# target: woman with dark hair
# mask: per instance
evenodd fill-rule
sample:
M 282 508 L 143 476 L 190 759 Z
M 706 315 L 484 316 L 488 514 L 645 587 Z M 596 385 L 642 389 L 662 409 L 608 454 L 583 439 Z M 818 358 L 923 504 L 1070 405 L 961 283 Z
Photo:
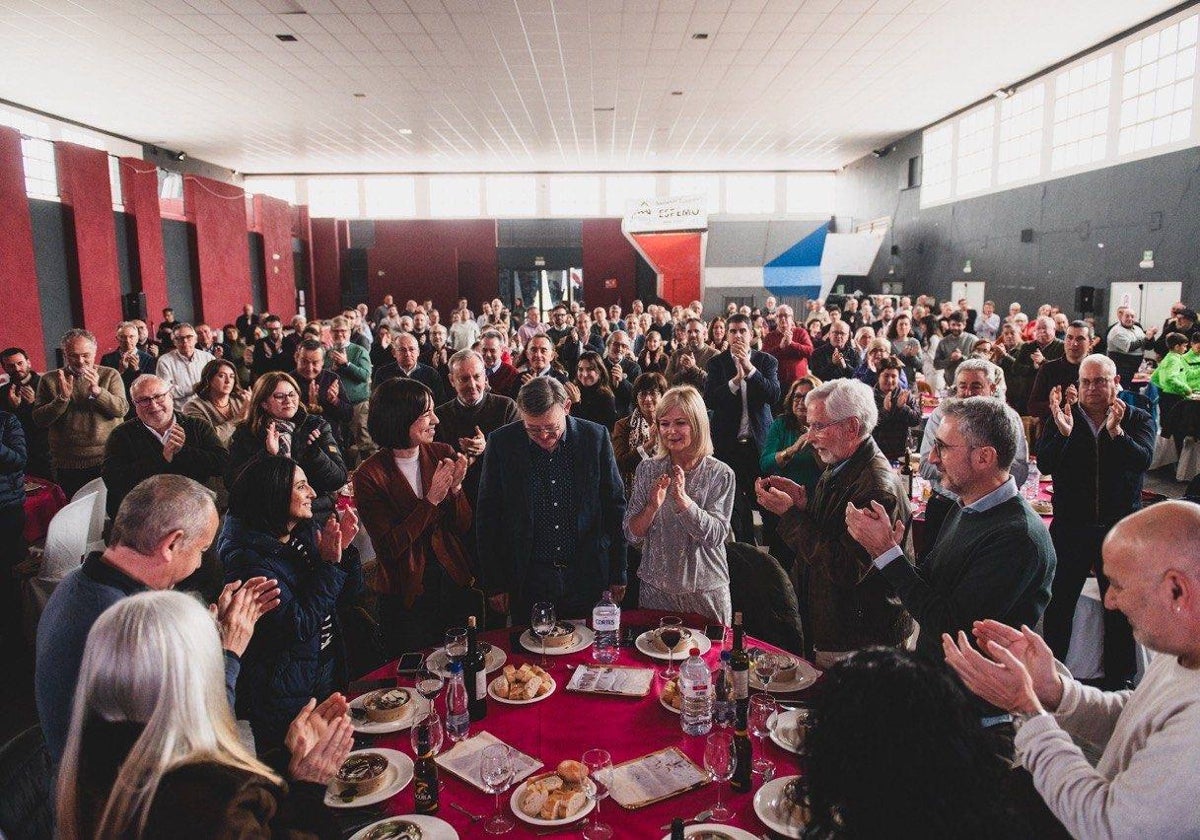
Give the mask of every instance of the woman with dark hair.
M 264 455 L 280 455 L 292 459 L 306 474 L 308 483 L 318 496 L 313 505 L 315 519 L 320 523 L 334 510 L 333 494 L 347 482 L 347 470 L 329 423 L 322 417 L 310 414 L 303 408 L 299 387 L 288 373 L 273 371 L 264 374 L 256 381 L 251 395 L 249 416 L 237 426 L 230 443 L 230 456 L 225 477 L 226 486 L 231 487 L 242 469 L 254 458 Z
M 632 386 L 634 407 L 628 415 L 616 421 L 612 435 L 613 448 L 625 486 L 627 498 L 632 489 L 634 474 L 638 465 L 643 461 L 657 457 L 657 427 L 654 417 L 659 400 L 669 387 L 666 379 L 661 373 L 651 372 L 639 375 Z
M 183 404 L 182 413 L 186 415 L 206 419 L 213 427 L 222 443 L 228 447 L 238 424 L 245 420 L 250 403 L 249 393 L 238 387 L 238 372 L 233 362 L 224 358 L 209 361 L 203 369 L 193 395 Z
M 1000 794 L 1007 767 L 997 755 L 995 741 L 980 724 L 979 712 L 947 669 L 923 662 L 910 653 L 892 648 L 875 647 L 857 651 L 827 670 L 812 710 L 805 748 L 807 803 L 811 812 L 804 836 L 811 840 L 833 838 L 852 840 L 917 837 L 927 840 L 1014 840 L 1031 836 L 1005 807 Z
M 580 401 L 570 409 L 572 416 L 598 423 L 611 431 L 617 418 L 614 396 L 608 371 L 602 357 L 599 353 L 589 350 L 581 355 L 577 364 L 574 381 L 580 392 Z
M 918 372 L 923 370 L 925 359 L 920 342 L 912 333 L 912 321 L 907 313 L 901 312 L 896 315 L 888 325 L 885 336 L 891 343 L 892 352 L 902 362 L 909 387 L 916 387 Z
M 385 646 L 390 656 L 440 643 L 446 626 L 462 626 L 468 615 L 476 615 L 483 625 L 483 596 L 474 586 L 476 577 L 462 538 L 472 533 L 472 510 L 461 485 L 468 466 L 467 458 L 445 443 L 434 442 L 437 418 L 430 389 L 412 379 L 393 379 L 380 384 L 371 395 L 367 430 L 380 449 L 360 465 L 353 478 L 355 501 L 378 556 L 379 570 L 375 582 Z
M 718 352 L 722 352 L 729 346 L 726 337 L 726 319 L 720 316 L 715 316 L 710 321 L 708 327 L 708 345 Z
M 890 342 L 885 338 L 878 337 L 870 339 L 863 357 L 863 361 L 854 372 L 854 378 L 874 388 L 885 360 L 892 358 Z M 909 383 L 901 365 L 901 372 L 900 383 L 902 388 L 909 388 Z
M 670 362 L 670 356 L 664 350 L 662 337 L 660 333 L 654 330 L 650 330 L 645 333 L 643 349 L 637 360 L 643 373 L 657 372 L 664 375 Z
M 889 356 L 879 363 L 878 375 L 874 390 L 875 401 L 878 413 L 878 421 L 871 434 L 889 462 L 899 459 L 905 454 L 909 430 L 920 425 L 922 417 L 919 398 L 901 384 L 904 365 L 896 356 Z
M 782 412 L 769 427 L 760 458 L 760 471 L 763 476 L 782 475 L 804 487 L 811 498 L 824 467 L 809 441 L 805 398 L 810 391 L 822 384 L 818 377 L 810 374 L 793 381 L 783 401 Z M 802 612 L 806 605 L 807 567 L 804 563 L 795 569 L 793 562 L 795 554 L 778 534 L 779 517 L 764 509 L 761 513 L 763 524 L 763 531 L 769 553 L 791 572 L 798 583 L 798 592 Z
M 259 619 L 244 656 L 237 686 L 238 715 L 250 721 L 259 754 L 282 745 L 289 723 L 312 697 L 322 698 L 346 686 L 349 679 L 338 608 L 352 605 L 362 587 L 363 577 L 358 552 L 351 544 L 358 530 L 358 517 L 352 509 L 339 518 L 331 515 L 321 528 L 314 518 L 315 489 L 310 485 L 304 470 L 288 457 L 263 454 L 246 465 L 230 488 L 229 509 L 216 548 L 228 582 L 262 576 L 279 581 L 279 606 Z

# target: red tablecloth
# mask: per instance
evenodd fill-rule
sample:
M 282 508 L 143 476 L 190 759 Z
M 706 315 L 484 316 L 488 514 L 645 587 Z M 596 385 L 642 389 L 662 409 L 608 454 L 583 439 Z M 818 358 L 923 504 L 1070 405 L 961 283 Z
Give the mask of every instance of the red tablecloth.
M 659 678 L 647 698 L 615 698 L 564 691 L 571 674 L 565 664 L 592 662 L 590 648 L 577 654 L 549 657 L 558 688 L 547 700 L 526 706 L 508 706 L 490 699 L 486 720 L 472 724 L 472 733 L 483 729 L 553 768 L 563 759 L 579 759 L 587 748 L 598 747 L 609 750 L 615 765 L 674 744 L 702 767 L 705 738 L 683 735 L 679 717 L 660 706 L 657 694 L 663 682 Z M 676 816 L 691 817 L 715 803 L 716 787 L 711 785 L 638 810 L 625 810 L 610 799 L 601 801 L 602 820 L 613 827 L 617 838 L 657 840 L 669 832 L 658 830 Z M 454 801 L 476 814 L 491 814 L 494 799 L 444 771 L 438 816 L 453 825 L 463 838 L 484 837 L 482 829 L 448 804 Z M 726 783 L 723 796 L 735 815 L 728 823 L 759 835 L 767 830 L 753 811 L 753 793 L 734 794 Z M 540 653 L 511 652 L 509 631 L 492 631 L 481 636 L 507 650 L 509 663 L 540 662 Z M 777 764 L 777 775 L 796 774 L 796 757 L 765 739 L 767 755 Z M 413 813 L 412 784 L 383 805 L 386 815 Z M 396 749 L 412 756 L 408 730 L 375 738 L 371 746 Z M 622 648 L 616 664 L 662 668 L 665 663 L 648 658 L 632 648 Z M 622 614 L 622 626 L 656 625 L 659 612 L 628 610 Z M 516 829 L 504 836 L 516 838 L 536 837 L 535 828 L 518 820 Z M 705 657 L 711 667 L 718 661 L 722 646 L 717 642 Z M 394 662 L 373 672 L 368 679 L 394 675 Z M 770 650 L 778 650 L 748 638 L 747 643 Z M 761 786 L 761 776 L 754 776 L 754 790 Z M 502 796 L 506 809 L 511 790 Z M 453 746 L 448 740 L 442 749 Z
M 33 476 L 25 476 L 25 482 L 27 489 L 24 505 L 26 520 L 24 530 L 24 537 L 27 542 L 31 543 L 41 539 L 47 535 L 50 522 L 55 514 L 67 504 L 67 499 L 62 489 L 57 485 L 45 479 Z

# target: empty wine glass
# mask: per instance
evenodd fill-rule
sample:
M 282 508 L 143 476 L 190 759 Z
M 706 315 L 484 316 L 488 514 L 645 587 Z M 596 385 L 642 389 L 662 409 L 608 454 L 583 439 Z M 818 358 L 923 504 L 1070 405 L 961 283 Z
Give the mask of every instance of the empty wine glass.
M 555 605 L 551 601 L 540 601 L 533 605 L 531 613 L 531 633 L 541 639 L 542 653 L 542 669 L 548 668 L 546 653 L 546 638 L 554 630 L 556 623 Z
M 704 763 L 705 767 L 717 784 L 717 802 L 711 813 L 711 820 L 722 822 L 733 816 L 731 810 L 724 806 L 722 800 L 723 784 L 732 778 L 736 768 L 736 758 L 733 746 L 733 735 L 725 729 L 710 733 L 705 742 Z
M 759 650 L 754 661 L 755 671 L 760 682 L 764 690 L 768 690 L 771 682 L 778 668 L 778 663 L 777 659 L 773 654 Z
M 673 653 L 675 648 L 683 638 L 684 629 L 682 619 L 677 616 L 669 615 L 661 618 L 659 622 L 658 636 L 661 643 L 667 647 L 668 657 L 668 665 L 661 675 L 666 679 L 671 679 L 677 676 L 680 671 L 674 666 Z
M 753 772 L 761 774 L 768 778 L 773 774 L 775 766 L 773 762 L 766 758 L 764 748 L 764 739 L 771 733 L 774 721 L 773 716 L 777 711 L 777 703 L 771 695 L 763 693 L 754 695 L 749 699 L 749 724 L 751 733 L 758 741 L 758 747 L 755 751 L 755 757 L 752 761 L 751 766 Z
M 596 805 L 592 818 L 583 829 L 584 840 L 606 840 L 613 835 L 612 827 L 600 822 L 600 800 L 608 796 L 611 783 L 612 765 L 610 753 L 606 750 L 595 748 L 586 751 L 582 757 L 582 763 L 588 768 L 589 776 L 588 796 L 595 801 Z
M 446 630 L 444 649 L 447 661 L 445 670 L 449 670 L 450 662 L 462 662 L 466 655 L 467 649 L 467 632 L 465 627 L 454 627 Z
M 503 834 L 513 829 L 515 822 L 501 809 L 500 796 L 506 790 L 514 777 L 514 764 L 511 750 L 506 744 L 500 743 L 488 746 L 482 752 L 480 769 L 481 781 L 486 790 L 495 795 L 495 807 L 493 816 L 484 824 L 484 831 L 489 834 Z

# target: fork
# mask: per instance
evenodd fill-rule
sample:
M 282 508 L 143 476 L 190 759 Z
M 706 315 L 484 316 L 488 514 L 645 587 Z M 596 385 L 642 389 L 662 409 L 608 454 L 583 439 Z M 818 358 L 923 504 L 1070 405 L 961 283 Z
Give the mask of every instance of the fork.
M 484 819 L 484 816 L 475 814 L 465 808 L 456 802 L 450 802 L 450 806 L 461 813 L 465 815 L 470 819 L 471 823 L 475 823 Z

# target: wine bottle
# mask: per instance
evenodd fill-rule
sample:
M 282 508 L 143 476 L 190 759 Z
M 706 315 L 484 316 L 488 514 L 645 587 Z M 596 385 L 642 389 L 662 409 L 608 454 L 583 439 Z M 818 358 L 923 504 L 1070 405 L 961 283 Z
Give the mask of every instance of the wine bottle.
M 464 682 L 467 688 L 469 713 L 471 721 L 480 721 L 487 716 L 487 671 L 484 656 L 478 643 L 476 616 L 469 616 L 467 626 L 467 652 L 463 663 L 464 675 Z
M 421 728 L 418 732 L 416 747 L 417 757 L 414 768 L 414 801 L 416 813 L 429 815 L 436 814 L 439 808 L 439 794 L 438 771 L 427 729 Z
M 906 487 L 909 500 L 913 499 L 913 481 L 915 472 L 912 463 L 912 449 L 906 448 L 903 461 L 901 465 L 901 475 Z
M 670 836 L 671 840 L 685 840 L 685 830 L 683 818 L 676 818 L 672 820 L 671 827 L 671 832 Z
M 748 733 L 748 700 L 740 699 L 736 701 L 736 719 L 733 745 L 735 760 L 734 774 L 731 779 L 730 785 L 733 790 L 739 792 L 750 792 L 752 785 L 752 745 Z
M 735 701 L 744 702 L 748 700 L 749 692 L 749 670 L 750 664 L 748 655 L 744 647 L 744 632 L 742 622 L 742 613 L 737 611 L 734 615 L 733 628 L 733 647 L 730 657 L 730 665 L 732 676 L 732 696 Z

